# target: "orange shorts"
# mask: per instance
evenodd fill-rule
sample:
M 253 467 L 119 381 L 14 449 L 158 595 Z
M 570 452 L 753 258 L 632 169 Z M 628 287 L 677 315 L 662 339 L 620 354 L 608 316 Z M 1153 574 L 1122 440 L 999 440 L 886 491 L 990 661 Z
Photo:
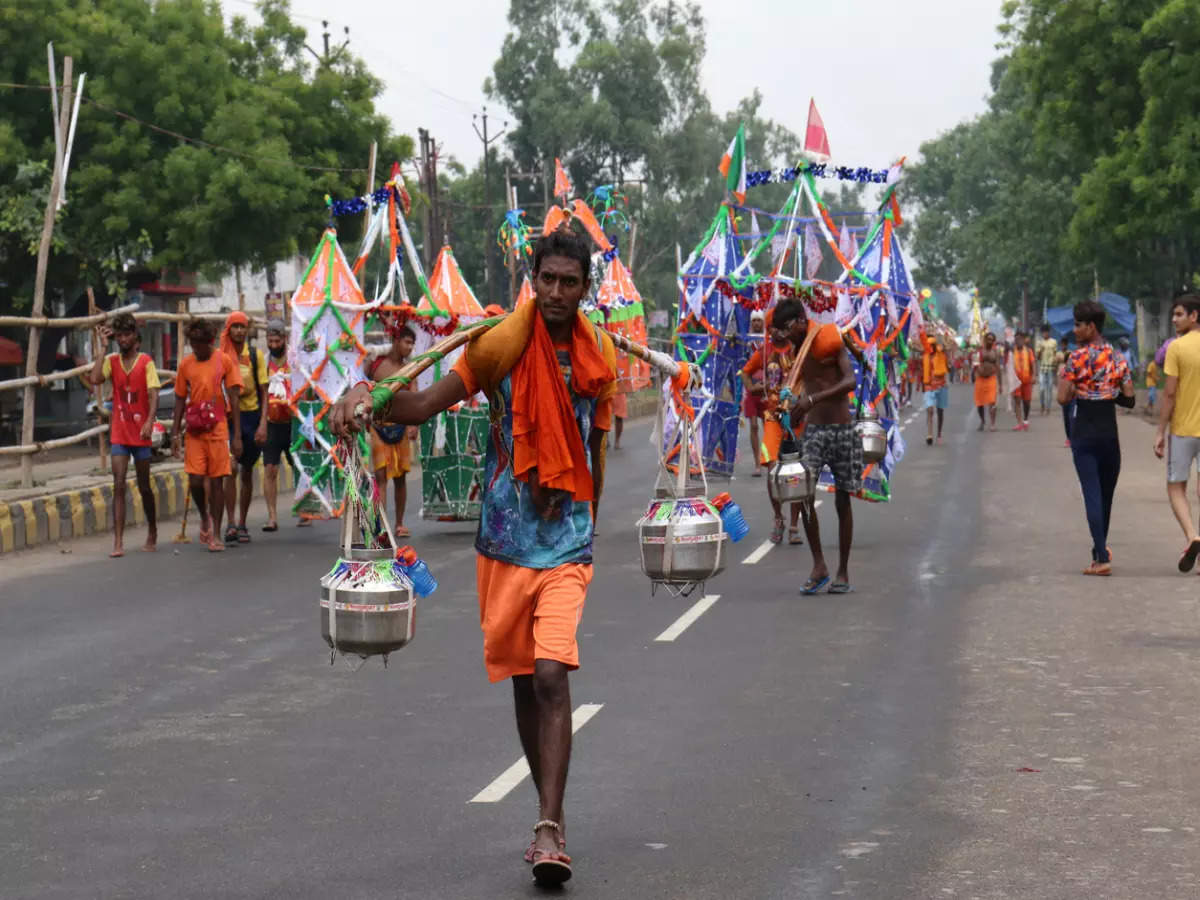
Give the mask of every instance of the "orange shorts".
M 549 569 L 534 569 L 503 562 L 479 555 L 477 559 L 477 579 L 481 626 L 484 637 L 484 660 L 489 680 L 494 683 L 516 675 L 534 674 L 536 659 L 555 660 L 577 670 L 580 663 L 576 635 L 593 569 L 591 564 L 566 564 Z
M 781 423 L 774 421 L 768 420 L 764 422 L 762 444 L 760 451 L 760 462 L 766 466 L 777 461 L 784 434 L 784 429 Z M 800 440 L 803 432 L 803 426 L 793 429 L 796 440 Z
M 411 470 L 412 450 L 412 441 L 407 437 L 396 443 L 390 444 L 385 442 L 373 428 L 370 435 L 372 469 L 377 473 L 381 469 L 385 469 L 384 478 L 390 479 L 404 476 Z
M 619 418 L 623 419 L 628 418 L 628 410 L 627 395 L 619 391 L 612 396 L 612 414 L 615 418 Z
M 186 474 L 211 477 L 222 477 L 231 474 L 231 452 L 228 439 L 224 437 L 215 438 L 206 435 L 188 434 L 184 443 L 184 467 Z
M 1017 388 L 1011 393 L 1015 396 L 1021 399 L 1026 403 L 1032 403 L 1033 393 L 1033 382 L 1020 383 Z

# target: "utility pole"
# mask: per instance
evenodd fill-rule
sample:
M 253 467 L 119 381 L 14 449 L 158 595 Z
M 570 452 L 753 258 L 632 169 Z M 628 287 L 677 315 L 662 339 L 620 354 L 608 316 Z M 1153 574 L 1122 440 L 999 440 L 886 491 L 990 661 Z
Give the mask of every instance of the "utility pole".
M 437 145 L 427 129 L 418 128 L 421 158 L 419 177 L 421 184 L 428 200 L 423 218 L 424 240 L 424 257 L 423 262 L 428 273 L 436 254 L 436 243 L 439 239 L 444 242 L 447 237 L 447 223 L 443 220 L 440 206 L 437 169 Z
M 344 27 L 345 40 L 333 50 L 331 56 L 329 25 L 328 20 L 322 20 L 323 30 L 323 54 L 319 53 L 305 43 L 304 47 L 309 51 L 322 67 L 328 67 L 334 60 L 334 56 L 339 56 L 349 46 L 349 27 Z
M 1022 302 L 1021 325 L 1023 332 L 1029 329 L 1029 307 L 1028 284 L 1028 265 L 1022 265 Z
M 508 124 L 505 120 L 502 130 L 489 138 L 488 127 L 488 115 L 485 105 L 481 114 L 473 114 L 473 127 L 477 135 L 483 143 L 484 151 L 483 163 L 484 167 L 484 205 L 485 227 L 491 224 L 490 181 L 490 172 L 489 155 L 490 145 L 498 140 L 506 131 Z M 491 274 L 492 266 L 492 241 L 486 241 L 485 268 L 485 282 L 488 304 L 494 303 L 494 296 L 493 279 Z M 477 123 L 481 123 L 482 130 Z
M 430 136 L 428 130 L 419 127 L 418 132 L 420 148 L 420 162 L 419 179 L 423 190 L 429 200 L 425 207 L 422 223 L 424 235 L 423 246 L 423 262 L 426 272 L 430 271 L 431 250 L 434 239 L 433 234 L 432 200 L 429 179 L 429 152 Z

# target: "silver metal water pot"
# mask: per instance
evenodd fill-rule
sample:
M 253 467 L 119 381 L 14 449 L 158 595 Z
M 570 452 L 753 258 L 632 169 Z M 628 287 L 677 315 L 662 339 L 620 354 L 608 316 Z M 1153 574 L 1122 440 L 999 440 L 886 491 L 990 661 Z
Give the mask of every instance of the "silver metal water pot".
M 814 496 L 817 474 L 809 472 L 803 463 L 799 452 L 781 452 L 778 460 L 769 470 L 767 476 L 768 495 L 776 503 L 796 502 L 810 499 Z
M 887 433 L 880 423 L 878 415 L 873 409 L 868 409 L 861 414 L 856 426 L 856 430 L 862 442 L 863 448 L 863 455 L 865 463 L 877 463 L 883 460 L 887 451 Z

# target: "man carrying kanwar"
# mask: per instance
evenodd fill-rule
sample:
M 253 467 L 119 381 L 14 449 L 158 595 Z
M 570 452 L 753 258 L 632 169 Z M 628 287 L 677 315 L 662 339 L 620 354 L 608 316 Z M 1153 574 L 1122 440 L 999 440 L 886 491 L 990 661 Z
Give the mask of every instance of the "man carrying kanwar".
M 855 374 L 842 337 L 836 326 L 810 323 L 803 302 L 795 298 L 780 301 L 774 312 L 772 324 L 799 350 L 804 344 L 810 328 L 818 329 L 799 371 L 804 388 L 798 397 L 785 399 L 784 403 L 793 419 L 803 417 L 802 461 L 804 466 L 816 479 L 825 465 L 829 467 L 835 484 L 835 504 L 839 525 L 839 563 L 833 582 L 823 554 L 815 504 L 805 502 L 802 517 L 814 565 L 800 593 L 807 595 L 815 594 L 828 587 L 828 594 L 846 594 L 852 591 L 848 574 L 848 564 L 853 535 L 852 496 L 862 490 L 863 445 L 851 417 L 849 396 L 856 386 Z
M 492 424 L 486 454 L 481 516 L 476 538 L 478 590 L 486 672 L 492 682 L 512 678 L 518 732 L 539 798 L 540 812 L 525 859 L 539 884 L 560 884 L 571 877 L 571 859 L 564 851 L 563 806 L 572 735 L 568 673 L 580 666 L 576 633 L 592 573 L 594 518 L 603 483 L 605 440 L 612 418 L 612 399 L 616 386 L 616 355 L 611 339 L 578 311 L 589 286 L 590 248 L 583 238 L 564 227 L 538 240 L 533 258 L 534 301 L 520 304 L 505 320 L 472 342 L 449 374 L 425 390 L 394 392 L 379 415 L 384 421 L 415 426 L 482 390 L 488 397 Z M 372 404 L 369 384 L 356 385 L 332 410 L 331 427 L 340 436 L 362 429 L 355 412 Z
M 756 448 L 756 464 L 769 469 L 778 461 L 781 448 L 787 440 L 790 444 L 799 438 L 799 433 L 786 424 L 780 402 L 780 393 L 797 354 L 785 331 L 775 326 L 773 309 L 766 317 L 766 336 L 761 346 L 754 351 L 740 373 L 744 390 L 750 396 L 758 398 L 764 421 L 762 444 Z M 770 535 L 771 542 L 777 544 L 782 541 L 785 527 L 781 502 L 772 497 L 771 501 L 775 521 Z M 801 544 L 799 520 L 801 512 L 801 503 L 795 502 L 790 505 L 789 544 Z

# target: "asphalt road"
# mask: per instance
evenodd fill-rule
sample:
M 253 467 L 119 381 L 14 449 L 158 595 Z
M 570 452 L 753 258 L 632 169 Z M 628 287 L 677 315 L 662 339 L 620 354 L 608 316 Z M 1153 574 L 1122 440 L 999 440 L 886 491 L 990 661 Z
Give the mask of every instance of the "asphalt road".
M 0 896 L 16 898 L 499 898 L 540 896 L 520 858 L 538 812 L 531 782 L 502 779 L 520 757 L 507 684 L 488 685 L 481 664 L 471 527 L 414 521 L 414 542 L 442 585 L 420 610 L 416 640 L 382 665 L 331 665 L 318 630 L 317 581 L 335 559 L 336 525 L 284 530 L 214 557 L 194 543 L 112 561 L 101 555 L 108 538 L 76 542 L 69 556 L 42 550 L 4 559 L 0 635 Z M 638 563 L 633 523 L 646 505 L 655 469 L 646 424 L 627 429 L 625 448 L 611 453 L 596 553 L 597 569 L 580 630 L 583 664 L 570 685 L 578 720 L 565 813 L 575 876 L 563 893 L 593 898 L 739 898 L 1021 896 L 1004 885 L 939 881 L 949 865 L 971 871 L 963 850 L 988 824 L 973 819 L 962 745 L 991 746 L 1006 714 L 1001 696 L 982 722 L 971 714 L 978 690 L 962 662 L 982 638 L 971 635 L 980 622 L 967 598 L 1006 582 L 1009 572 L 976 565 L 988 525 L 989 456 L 976 448 L 1028 436 L 975 434 L 959 389 L 948 420 L 946 447 L 923 446 L 923 415 L 904 431 L 915 443 L 899 471 L 891 505 L 857 504 L 851 596 L 797 595 L 811 562 L 807 547 L 779 546 L 745 565 L 770 530 L 765 484 L 741 471 L 730 486 L 753 527 L 727 571 L 709 584 L 707 608 L 671 640 L 657 640 L 700 599 L 651 595 Z M 835 534 L 832 502 L 819 509 L 827 542 Z M 1048 426 L 1039 451 L 1062 465 Z M 1051 512 L 1082 532 L 1080 511 Z M 1115 896 L 1082 887 L 1080 894 L 1051 891 L 1037 896 Z M 471 802 L 488 788 L 494 801 Z

